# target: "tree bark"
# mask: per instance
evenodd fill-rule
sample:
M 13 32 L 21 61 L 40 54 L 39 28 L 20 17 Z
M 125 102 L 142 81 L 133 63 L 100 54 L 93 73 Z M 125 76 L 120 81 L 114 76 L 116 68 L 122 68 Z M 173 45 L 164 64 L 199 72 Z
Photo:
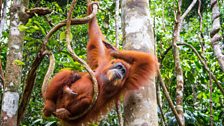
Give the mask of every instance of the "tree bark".
M 180 40 L 180 33 L 182 26 L 183 19 L 182 21 L 181 16 L 181 6 L 182 2 L 183 1 L 179 0 L 178 4 L 178 8 L 175 21 L 173 36 L 173 40 L 172 44 L 173 48 L 173 53 L 175 65 L 176 79 L 177 83 L 176 88 L 176 109 L 178 113 L 178 115 L 181 121 L 182 125 L 186 124 L 185 123 L 184 115 L 183 104 L 183 100 L 184 82 L 183 73 L 181 65 L 179 50 L 177 46 L 177 42 L 181 41 Z
M 146 0 L 122 0 L 122 20 L 124 39 L 124 49 L 141 51 L 149 53 L 154 53 L 154 39 L 152 27 L 150 21 L 149 2 Z M 158 124 L 157 110 L 156 93 L 155 80 L 152 80 L 152 82 L 150 82 L 149 86 L 133 92 L 128 95 L 125 100 L 124 107 L 125 120 L 124 121 L 125 126 L 157 126 Z
M 184 19 L 186 16 L 191 10 L 194 6 L 197 1 L 198 0 L 193 0 L 185 12 L 184 12 L 182 16 L 181 13 L 182 0 L 178 0 L 177 12 L 176 13 L 175 18 L 175 22 L 173 34 L 172 46 L 173 48 L 173 54 L 175 66 L 176 78 L 177 83 L 176 90 L 176 109 L 178 113 L 178 115 L 183 126 L 185 126 L 185 122 L 183 106 L 183 100 L 184 86 L 184 82 L 183 71 L 181 65 L 179 50 L 177 46 L 177 42 L 180 42 L 180 33 L 182 28 L 182 24 Z
M 2 6 L 2 0 L 0 0 L 0 20 L 1 18 Z
M 2 2 L 1 7 L 2 7 L 1 10 L 0 14 L 1 12 L 0 17 L 0 40 L 2 36 L 2 32 L 6 30 L 7 28 L 7 22 L 6 21 L 8 16 L 7 15 L 8 11 L 9 13 L 9 9 L 11 5 L 11 0 L 10 0 L 6 2 L 6 0 Z
M 21 65 L 22 64 L 18 63 L 22 61 L 22 52 L 23 42 L 24 32 L 20 31 L 17 27 L 22 23 L 20 19 L 25 17 L 21 17 L 22 12 L 25 12 L 25 7 L 22 0 L 14 0 L 11 7 L 10 12 L 10 25 L 8 45 L 8 49 L 9 51 L 7 55 L 5 79 L 4 87 L 4 91 L 2 104 L 1 117 L 1 126 L 16 126 L 17 124 L 17 115 L 19 99 L 19 92 L 18 90 L 21 83 L 21 74 L 22 76 L 21 69 Z
M 224 57 L 223 53 L 224 53 L 221 49 L 221 47 L 219 43 L 222 39 L 221 34 L 220 36 L 219 32 L 221 28 L 220 21 L 220 13 L 218 5 L 217 0 L 211 0 L 212 16 L 212 30 L 210 34 L 211 38 L 211 42 L 214 50 L 215 55 L 218 60 L 220 66 L 223 72 L 224 72 Z
M 210 97 L 209 95 L 210 99 L 209 97 L 210 107 L 210 126 L 214 126 L 214 122 L 213 111 L 213 101 L 212 97 L 213 89 L 213 84 L 211 75 L 209 72 L 209 86 L 210 90 L 209 88 Z
M 116 43 L 116 48 L 119 48 L 119 11 L 120 7 L 119 9 L 120 4 L 120 0 L 116 0 L 115 14 L 115 31 L 116 35 L 115 33 Z

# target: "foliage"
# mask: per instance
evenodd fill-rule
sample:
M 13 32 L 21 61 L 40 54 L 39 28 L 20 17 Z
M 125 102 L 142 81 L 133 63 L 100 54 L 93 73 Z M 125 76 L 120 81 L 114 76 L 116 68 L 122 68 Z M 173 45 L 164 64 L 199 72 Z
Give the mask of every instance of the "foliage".
M 181 62 L 184 74 L 184 81 L 185 85 L 184 90 L 184 106 L 186 125 L 210 125 L 209 92 L 209 79 L 208 74 L 193 51 L 190 48 L 183 46 L 180 47 L 181 55 Z M 209 3 L 209 1 L 202 1 L 202 6 L 203 26 L 202 33 L 205 39 L 200 39 L 200 24 L 199 17 L 197 13 L 198 5 L 196 5 L 185 21 L 181 33 L 181 42 L 189 43 L 195 47 L 198 51 L 206 60 L 209 65 L 209 67 L 218 79 L 222 84 L 224 80 L 224 74 L 221 70 L 215 57 L 210 43 L 210 38 L 209 34 L 211 27 L 211 13 Z M 173 29 L 174 15 L 173 10 L 176 6 L 174 1 L 169 0 L 165 2 L 159 1 L 152 1 L 151 7 L 152 9 L 152 14 L 155 19 L 155 31 L 157 42 L 157 53 L 159 58 L 171 44 Z M 174 102 L 175 100 L 175 94 L 176 86 L 174 68 L 174 64 L 172 56 L 172 50 L 167 54 L 166 54 L 165 58 L 161 64 L 162 66 L 162 75 L 165 80 L 166 85 Z M 213 91 L 212 95 L 213 101 L 213 113 L 215 125 L 223 125 L 224 122 L 223 117 L 223 101 L 224 97 L 216 86 L 213 81 Z M 162 96 L 163 110 L 166 116 L 167 121 L 169 125 L 176 125 L 176 120 L 169 107 L 165 97 Z M 182 13 L 185 11 L 187 6 L 192 2 L 188 0 L 183 3 Z M 223 22 L 223 11 L 224 13 L 223 6 L 220 8 L 221 14 L 221 19 Z M 202 51 L 202 44 L 204 49 Z M 220 5 L 224 5 L 221 2 Z

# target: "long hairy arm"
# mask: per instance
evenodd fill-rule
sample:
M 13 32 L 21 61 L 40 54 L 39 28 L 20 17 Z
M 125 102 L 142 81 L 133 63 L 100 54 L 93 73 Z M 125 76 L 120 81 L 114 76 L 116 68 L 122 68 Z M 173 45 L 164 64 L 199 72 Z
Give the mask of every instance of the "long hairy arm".
M 98 67 L 98 66 L 104 62 L 107 56 L 106 55 L 106 49 L 103 43 L 104 39 L 105 40 L 103 35 L 98 24 L 96 16 L 89 22 L 88 26 L 88 30 L 89 40 L 87 46 L 87 62 L 93 70 L 94 69 Z M 98 3 L 92 3 L 88 5 L 88 9 L 87 12 L 88 14 L 92 12 L 92 5 Z

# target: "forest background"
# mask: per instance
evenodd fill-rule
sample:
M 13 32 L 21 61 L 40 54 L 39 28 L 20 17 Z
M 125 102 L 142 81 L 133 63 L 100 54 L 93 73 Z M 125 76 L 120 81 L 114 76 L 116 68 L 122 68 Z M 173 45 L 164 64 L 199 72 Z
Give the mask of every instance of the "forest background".
M 223 62 L 224 37 L 224 0 L 197 0 L 189 12 L 181 22 L 180 35 L 179 39 L 176 44 L 179 50 L 179 55 L 184 82 L 183 99 L 182 103 L 184 111 L 185 125 L 215 125 L 224 126 L 224 98 L 222 88 L 224 88 L 224 71 L 222 62 L 218 62 L 217 50 L 214 45 L 218 45 Z M 151 23 L 153 26 L 155 40 L 156 54 L 160 63 L 161 77 L 174 104 L 176 107 L 177 87 L 177 78 L 178 72 L 175 68 L 175 60 L 173 56 L 172 46 L 175 38 L 175 27 L 177 23 L 178 12 L 184 13 L 193 2 L 190 0 L 186 0 L 182 2 L 181 8 L 178 8 L 178 1 L 174 0 L 149 0 L 149 8 L 151 15 Z M 14 61 L 17 64 L 22 67 L 21 83 L 18 89 L 21 95 L 24 88 L 28 72 L 43 42 L 44 37 L 53 26 L 67 17 L 67 12 L 70 6 L 71 1 L 57 0 L 36 0 L 38 1 L 31 0 L 29 3 L 29 8 L 40 7 L 45 7 L 53 10 L 50 14 L 43 16 L 34 15 L 28 20 L 26 24 L 18 26 L 20 30 L 25 32 L 22 59 Z M 54 117 L 48 118 L 44 118 L 42 114 L 43 102 L 41 94 L 41 87 L 49 62 L 46 56 L 38 69 L 35 84 L 30 101 L 21 125 L 54 125 L 58 122 Z M 65 44 L 65 28 L 62 28 L 53 35 L 46 46 L 54 53 L 56 61 L 55 73 L 64 68 L 74 69 L 80 71 L 84 70 L 83 66 L 76 62 L 70 57 Z M 97 15 L 98 20 L 103 33 L 112 45 L 116 45 L 115 15 L 116 11 L 121 15 L 121 10 L 116 10 L 116 2 L 108 0 L 100 0 L 100 9 Z M 10 50 L 8 47 L 9 27 L 9 2 L 2 0 L 0 37 L 1 80 L 0 101 L 2 101 L 3 91 L 3 81 L 7 72 L 6 67 L 7 55 Z M 157 92 L 159 125 L 176 125 L 177 122 L 172 110 L 172 106 L 168 101 L 164 91 L 160 85 L 162 80 L 158 79 L 157 84 Z M 77 25 L 71 29 L 73 41 L 72 46 L 76 54 L 82 59 L 86 59 L 87 30 L 87 25 Z M 119 124 L 116 111 L 112 110 L 109 115 L 101 121 L 100 125 L 104 126 L 111 125 L 115 126 Z M 78 0 L 73 13 L 74 17 L 79 18 L 86 15 L 86 2 Z M 119 43 L 118 47 L 122 49 L 123 36 L 122 35 L 122 22 L 119 15 L 118 22 L 118 37 Z M 214 4 L 211 3 L 216 1 L 219 12 L 213 10 Z M 216 25 L 213 19 L 218 16 L 220 25 Z M 211 39 L 215 35 L 219 35 L 218 39 Z

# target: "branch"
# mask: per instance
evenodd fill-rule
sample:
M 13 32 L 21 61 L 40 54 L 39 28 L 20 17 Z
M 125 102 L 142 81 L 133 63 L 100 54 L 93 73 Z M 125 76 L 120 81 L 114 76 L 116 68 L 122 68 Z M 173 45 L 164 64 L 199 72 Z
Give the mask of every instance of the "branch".
M 172 48 L 172 46 L 170 46 L 170 47 L 166 49 L 166 50 L 161 56 L 161 58 L 159 58 L 159 61 L 162 65 L 162 62 L 167 54 Z
M 19 106 L 18 113 L 17 121 L 18 123 L 17 122 L 18 126 L 25 112 L 26 107 L 29 102 L 32 91 L 34 86 L 36 75 L 36 71 L 43 59 L 45 55 L 44 56 L 42 52 L 39 52 L 36 57 L 27 76 L 26 84 L 25 89 L 24 89 L 22 98 Z
M 93 1 L 91 0 L 86 0 L 87 3 L 91 3 Z
M 88 23 L 95 15 L 96 17 L 97 9 L 96 11 L 94 10 L 91 14 L 83 18 L 79 19 L 72 19 L 71 21 L 71 25 L 79 25 Z M 67 19 L 63 21 L 62 21 L 52 28 L 48 33 L 45 38 L 43 45 L 46 46 L 46 45 L 48 41 L 48 40 L 52 35 L 53 34 L 58 30 L 64 26 L 66 25 Z
M 159 82 L 157 77 L 156 90 L 156 92 L 157 104 L 159 108 L 161 117 L 161 122 L 162 126 L 167 126 L 165 119 L 164 113 L 162 109 L 162 106 L 161 103 L 162 105 L 161 100 L 161 96 L 160 91 L 161 93 L 160 86 L 158 83 Z
M 123 120 L 122 113 L 120 105 L 120 99 L 119 99 L 115 101 L 115 107 L 117 114 L 118 118 L 118 122 L 119 126 L 123 126 L 124 125 Z
M 159 69 L 158 71 L 158 78 L 160 82 L 160 84 L 162 88 L 166 98 L 173 113 L 176 119 L 178 124 L 180 125 L 178 126 L 184 126 L 182 123 L 182 122 L 179 116 L 178 115 L 178 114 L 173 103 L 168 91 L 163 80 Z
M 51 27 L 53 27 L 52 21 L 47 18 L 49 17 L 45 16 L 44 17 L 44 18 Z
M 187 9 L 181 17 L 182 21 L 186 16 L 190 11 L 191 11 L 195 4 L 196 4 L 197 0 L 193 0 L 189 7 Z
M 43 16 L 51 13 L 53 11 L 47 8 L 33 8 L 31 9 L 27 9 L 25 10 L 26 14 L 28 14 L 30 19 L 31 18 L 34 16 L 36 15 L 34 14 L 40 15 L 38 16 Z
M 199 4 L 198 2 L 198 12 L 200 24 L 200 33 L 199 38 L 200 36 L 200 42 L 202 53 L 204 53 L 204 44 L 205 46 L 204 38 L 202 30 L 203 25 L 202 27 L 203 21 L 203 19 L 201 13 L 201 0 L 198 0 Z
M 66 26 L 66 35 L 67 47 L 68 51 L 72 57 L 74 61 L 78 61 L 80 64 L 84 65 L 85 68 L 90 75 L 93 82 L 93 100 L 91 106 L 90 104 L 86 110 L 85 108 L 85 111 L 80 114 L 73 117 L 70 117 L 69 120 L 75 120 L 83 116 L 92 109 L 92 108 L 95 104 L 97 100 L 98 94 L 98 84 L 95 76 L 93 71 L 92 70 L 85 61 L 78 57 L 74 52 L 71 46 L 71 45 L 70 28 L 72 15 L 72 11 L 74 8 L 76 1 L 77 0 L 73 0 L 69 11 L 68 14 Z M 97 13 L 98 4 L 94 4 L 96 3 L 92 4 L 93 8 L 93 13 Z
M 165 16 L 165 7 L 164 0 L 162 0 L 162 28 L 164 31 L 165 32 L 166 31 L 166 27 Z M 153 24 L 155 25 L 155 23 Z M 155 28 L 155 26 L 153 27 Z M 155 17 L 154 16 L 154 18 L 155 18 Z M 154 20 L 155 22 L 155 19 Z M 154 33 L 155 35 L 155 32 Z
M 4 85 L 4 71 L 3 73 L 1 58 L 0 60 L 0 93 L 2 91 L 3 93 Z M 0 94 L 0 99 L 0 103 L 2 103 L 2 99 L 1 98 L 2 98 L 2 94 Z M 0 51 L 1 53 L 1 48 Z M 0 1 L 1 1 L 2 0 L 0 0 Z
M 0 60 L 0 92 L 2 88 L 3 90 L 4 88 L 4 71 L 3 71 L 1 59 Z M 1 53 L 1 49 L 0 51 Z M 0 97 L 1 97 L 1 96 L 0 95 Z M 0 102 L 1 102 L 1 101 L 0 100 Z
M 213 91 L 211 90 L 213 90 L 213 86 L 211 74 L 209 74 L 209 82 L 210 92 L 209 90 L 210 96 L 209 95 L 210 99 L 209 97 L 210 105 L 210 126 L 213 126 L 214 125 L 213 112 L 213 106 L 212 95 Z
M 202 21 L 203 21 L 201 13 L 201 0 L 198 0 L 199 4 L 198 2 L 198 12 L 200 23 L 200 31 L 202 34 Z

